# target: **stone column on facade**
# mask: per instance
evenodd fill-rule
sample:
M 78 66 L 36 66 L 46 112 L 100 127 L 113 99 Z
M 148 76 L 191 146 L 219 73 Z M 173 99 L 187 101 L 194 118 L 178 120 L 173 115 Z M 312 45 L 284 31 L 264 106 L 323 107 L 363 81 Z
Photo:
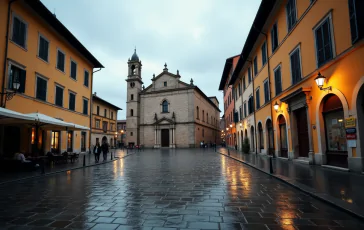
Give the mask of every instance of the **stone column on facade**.
M 173 148 L 177 147 L 176 146 L 175 140 L 175 136 L 176 132 L 175 131 L 175 126 L 172 130 L 173 139 L 172 137 L 173 144 Z
M 286 136 L 287 134 L 287 140 L 288 154 L 288 158 L 292 160 L 293 159 L 295 158 L 294 153 L 293 145 L 294 147 L 294 141 L 293 139 L 291 130 L 293 122 L 293 116 L 291 108 L 288 106 L 287 110 L 287 114 L 289 117 L 289 123 L 290 121 L 289 128 L 287 124 Z M 292 140 L 292 144 L 290 146 L 289 143 L 290 138 Z M 291 147 L 291 149 L 288 148 Z
M 312 136 L 311 121 L 310 114 L 309 97 L 308 93 L 306 93 L 306 103 L 305 108 L 306 106 L 307 122 L 308 129 L 309 141 L 309 163 L 311 164 L 315 164 L 314 159 L 313 143 Z

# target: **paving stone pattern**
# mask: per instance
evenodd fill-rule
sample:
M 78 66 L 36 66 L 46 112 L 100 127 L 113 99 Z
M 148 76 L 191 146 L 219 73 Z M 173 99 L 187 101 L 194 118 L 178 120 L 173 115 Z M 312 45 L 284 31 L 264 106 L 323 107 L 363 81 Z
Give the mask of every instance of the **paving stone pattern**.
M 212 151 L 190 150 L 146 150 L 117 161 L 92 167 L 6 184 L 0 186 L 0 229 L 45 229 L 151 229 L 155 230 L 200 229 L 300 229 L 364 229 L 363 222 L 310 197 L 261 172 Z

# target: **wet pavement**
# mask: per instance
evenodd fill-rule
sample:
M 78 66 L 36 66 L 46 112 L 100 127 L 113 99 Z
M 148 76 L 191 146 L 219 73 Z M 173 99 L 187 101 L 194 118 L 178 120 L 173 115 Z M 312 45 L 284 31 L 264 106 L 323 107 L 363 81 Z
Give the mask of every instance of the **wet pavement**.
M 353 229 L 364 229 L 364 223 L 293 188 L 268 175 L 234 160 L 209 150 L 169 150 L 146 150 L 116 161 L 95 166 L 7 184 L 0 186 L 0 229 L 118 229 L 151 229 L 155 230 L 190 229 Z
M 85 166 L 96 165 L 95 161 L 94 154 L 90 154 L 86 153 L 86 154 L 80 154 L 79 159 L 72 162 L 68 161 L 67 163 L 45 164 L 45 174 L 53 173 L 61 171 L 68 170 L 76 168 L 83 167 L 83 156 L 85 155 Z M 11 181 L 25 179 L 37 176 L 42 176 L 42 172 L 40 166 L 38 169 L 31 171 L 9 172 L 0 172 L 0 184 L 9 182 Z M 107 161 L 111 161 L 111 152 L 113 156 L 113 159 L 123 157 L 128 154 L 126 149 L 120 150 L 122 149 L 111 149 L 107 156 Z M 101 153 L 100 159 L 100 163 L 103 163 L 103 157 Z M 134 153 L 136 151 L 131 149 L 130 153 Z
M 364 217 L 364 195 L 364 175 L 359 173 L 347 172 L 327 168 L 317 165 L 309 165 L 277 158 L 272 158 L 274 175 L 290 183 L 333 203 Z M 230 156 L 245 162 L 266 172 L 270 172 L 269 163 L 269 156 L 250 154 L 246 154 L 230 149 Z M 228 153 L 227 148 L 217 148 L 217 151 L 227 155 Z

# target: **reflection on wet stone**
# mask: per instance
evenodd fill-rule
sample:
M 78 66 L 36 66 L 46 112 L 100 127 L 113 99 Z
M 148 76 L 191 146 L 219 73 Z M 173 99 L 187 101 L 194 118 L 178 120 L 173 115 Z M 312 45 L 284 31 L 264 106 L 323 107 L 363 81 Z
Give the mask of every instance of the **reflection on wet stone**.
M 148 150 L 108 164 L 72 171 L 70 175 L 61 173 L 41 178 L 18 182 L 0 186 L 0 207 L 0 229 L 103 229 L 151 229 L 155 230 L 184 229 L 304 229 L 331 229 L 338 228 L 363 229 L 363 222 L 322 203 L 254 169 L 208 150 Z

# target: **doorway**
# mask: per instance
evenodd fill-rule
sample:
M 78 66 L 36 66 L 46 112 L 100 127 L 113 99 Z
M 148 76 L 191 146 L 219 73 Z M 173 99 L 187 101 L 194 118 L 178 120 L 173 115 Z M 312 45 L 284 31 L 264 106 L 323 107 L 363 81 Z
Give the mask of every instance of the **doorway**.
M 86 151 L 86 132 L 81 132 L 81 151 L 84 152 Z
M 3 150 L 4 156 L 11 157 L 13 157 L 14 153 L 19 152 L 20 150 L 20 141 L 21 139 L 20 128 L 15 126 L 5 126 L 4 129 L 4 134 L 7 134 L 3 136 Z
M 308 157 L 309 149 L 309 138 L 307 120 L 307 115 L 306 108 L 302 108 L 300 109 L 294 111 L 297 127 L 298 150 L 298 157 L 303 157 L 307 158 Z
M 59 154 L 60 152 L 60 131 L 52 131 L 51 134 L 52 135 L 51 138 L 51 151 L 52 153 Z
M 73 131 L 68 131 L 67 136 L 67 152 L 73 152 Z
M 283 115 L 279 115 L 278 120 L 279 127 L 280 145 L 280 157 L 288 158 L 288 145 L 287 138 L 286 125 L 286 121 Z
M 268 147 L 269 155 L 274 156 L 274 150 L 275 152 L 274 145 L 274 134 L 272 122 L 269 118 L 266 123 L 268 138 L 267 137 L 268 143 Z
M 169 129 L 161 129 L 161 147 L 169 147 Z

